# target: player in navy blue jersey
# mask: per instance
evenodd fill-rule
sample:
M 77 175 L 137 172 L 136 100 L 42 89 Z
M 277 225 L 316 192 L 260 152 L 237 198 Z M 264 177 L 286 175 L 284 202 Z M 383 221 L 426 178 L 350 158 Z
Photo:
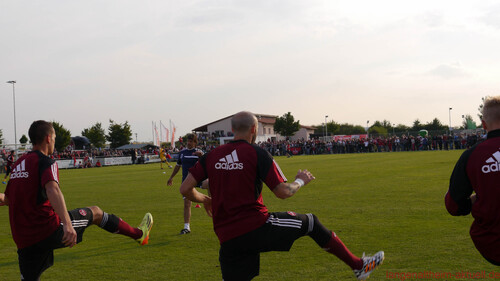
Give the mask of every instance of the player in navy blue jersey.
M 187 148 L 180 151 L 178 160 L 176 165 L 170 177 L 167 182 L 168 187 L 173 185 L 173 179 L 180 169 L 182 168 L 182 181 L 184 181 L 188 174 L 189 169 L 195 165 L 198 161 L 199 157 L 203 155 L 202 151 L 196 148 L 197 142 L 197 136 L 191 133 L 187 135 Z M 191 232 L 190 226 L 191 210 L 192 203 L 188 198 L 183 197 L 184 203 L 184 226 L 180 233 L 181 234 L 187 234 Z M 202 188 L 206 188 L 207 183 L 203 183 Z
M 218 147 L 200 158 L 194 167 L 190 169 L 187 177 L 181 185 L 180 191 L 184 196 L 193 201 L 203 203 L 206 211 L 213 219 L 214 230 L 221 244 L 219 256 L 223 280 L 250 280 L 259 274 L 260 253 L 270 251 L 288 251 L 296 239 L 308 235 L 323 249 L 339 258 L 351 268 L 358 280 L 365 280 L 382 262 L 384 258 L 383 250 L 370 257 L 358 257 L 351 253 L 336 234 L 322 225 L 314 214 L 299 214 L 291 211 L 270 213 L 264 204 L 262 194 L 263 182 L 267 185 L 276 197 L 283 199 L 293 196 L 300 188 L 314 179 L 313 175 L 307 170 L 299 170 L 293 182 L 288 183 L 280 168 L 269 153 L 255 144 L 258 128 L 258 119 L 251 112 L 241 112 L 234 115 L 231 121 L 235 141 Z M 194 188 L 197 183 L 206 179 L 210 181 L 209 196 L 200 193 Z
M 473 146 L 462 154 L 456 164 L 450 179 L 449 189 L 445 197 L 445 204 L 448 211 L 451 215 L 456 216 L 472 214 L 474 220 L 470 229 L 470 234 L 475 246 L 485 259 L 495 265 L 500 266 L 500 191 L 499 187 L 500 179 L 500 96 L 486 98 L 484 102 L 482 112 L 482 124 L 487 133 L 487 139 Z

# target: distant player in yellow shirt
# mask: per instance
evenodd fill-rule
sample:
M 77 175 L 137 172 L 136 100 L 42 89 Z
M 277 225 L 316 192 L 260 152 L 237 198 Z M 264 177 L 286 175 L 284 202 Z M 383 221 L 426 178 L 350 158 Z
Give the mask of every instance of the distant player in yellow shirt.
M 161 162 L 160 161 L 161 169 L 163 169 L 163 163 L 167 163 L 166 165 L 170 168 L 172 168 L 172 166 L 168 164 L 167 159 L 171 159 L 171 157 L 166 150 L 162 147 L 161 146 L 159 153 L 160 158 Z

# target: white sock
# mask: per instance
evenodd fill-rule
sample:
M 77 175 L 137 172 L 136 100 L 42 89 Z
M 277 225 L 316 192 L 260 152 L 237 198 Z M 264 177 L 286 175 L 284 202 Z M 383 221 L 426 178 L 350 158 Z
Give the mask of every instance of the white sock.
M 185 223 L 184 225 L 184 229 L 190 230 L 190 223 Z

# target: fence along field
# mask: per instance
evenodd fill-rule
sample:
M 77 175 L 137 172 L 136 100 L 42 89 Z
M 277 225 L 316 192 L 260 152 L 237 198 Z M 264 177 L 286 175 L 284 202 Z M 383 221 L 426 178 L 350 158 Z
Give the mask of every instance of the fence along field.
M 356 255 L 384 250 L 386 254 L 385 263 L 372 275 L 370 280 L 404 280 L 405 276 L 415 276 L 413 280 L 430 273 L 471 274 L 484 272 L 484 276 L 500 270 L 486 262 L 475 249 L 468 233 L 472 217 L 451 217 L 446 211 L 443 198 L 448 186 L 449 176 L 462 151 L 425 151 L 421 152 L 379 153 L 282 157 L 275 157 L 286 175 L 291 180 L 298 169 L 308 168 L 318 178 L 297 192 L 295 196 L 285 200 L 278 199 L 265 187 L 263 193 L 264 201 L 270 211 L 291 211 L 316 214 L 325 226 L 334 231 Z M 149 164 L 60 171 L 61 185 L 69 208 L 96 205 L 110 213 L 115 213 L 130 223 L 139 223 L 145 212 L 152 212 L 155 222 L 148 245 L 143 247 L 125 237 L 110 234 L 93 226 L 86 231 L 83 242 L 72 249 L 63 249 L 55 251 L 55 265 L 44 273 L 42 280 L 222 280 L 218 263 L 218 241 L 213 231 L 211 221 L 202 209 L 193 209 L 191 234 L 182 236 L 176 235 L 182 227 L 182 198 L 178 190 L 181 177 L 176 176 L 173 188 L 165 185 L 172 170 L 161 170 L 158 164 Z M 319 248 L 309 237 L 297 240 L 290 252 L 262 253 L 260 275 L 254 280 L 355 280 L 352 271 L 337 259 Z M 16 249 L 11 237 L 6 207 L 0 207 L 0 280 L 19 280 Z M 459 280 L 460 274 L 438 279 L 433 280 Z

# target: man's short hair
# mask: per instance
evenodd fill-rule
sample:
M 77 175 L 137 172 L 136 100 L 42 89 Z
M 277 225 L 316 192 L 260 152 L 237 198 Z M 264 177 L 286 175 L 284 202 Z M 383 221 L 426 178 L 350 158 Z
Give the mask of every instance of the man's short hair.
M 490 124 L 496 122 L 500 122 L 500 96 L 496 96 L 492 97 L 487 97 L 484 101 L 483 107 L 482 110 L 482 118 L 485 122 L 486 124 Z
M 257 120 L 254 114 L 245 110 L 234 115 L 231 121 L 232 130 L 236 133 L 244 133 L 249 131 L 252 126 L 256 124 L 256 120 Z
M 190 134 L 187 134 L 186 138 L 188 139 L 186 140 L 192 140 L 196 145 L 198 142 L 198 140 L 196 135 L 192 133 L 188 133 Z
M 28 135 L 29 133 L 30 140 L 33 145 L 37 145 L 42 143 L 45 137 L 49 135 L 54 132 L 54 129 L 52 123 L 43 120 L 33 121 L 29 129 Z

